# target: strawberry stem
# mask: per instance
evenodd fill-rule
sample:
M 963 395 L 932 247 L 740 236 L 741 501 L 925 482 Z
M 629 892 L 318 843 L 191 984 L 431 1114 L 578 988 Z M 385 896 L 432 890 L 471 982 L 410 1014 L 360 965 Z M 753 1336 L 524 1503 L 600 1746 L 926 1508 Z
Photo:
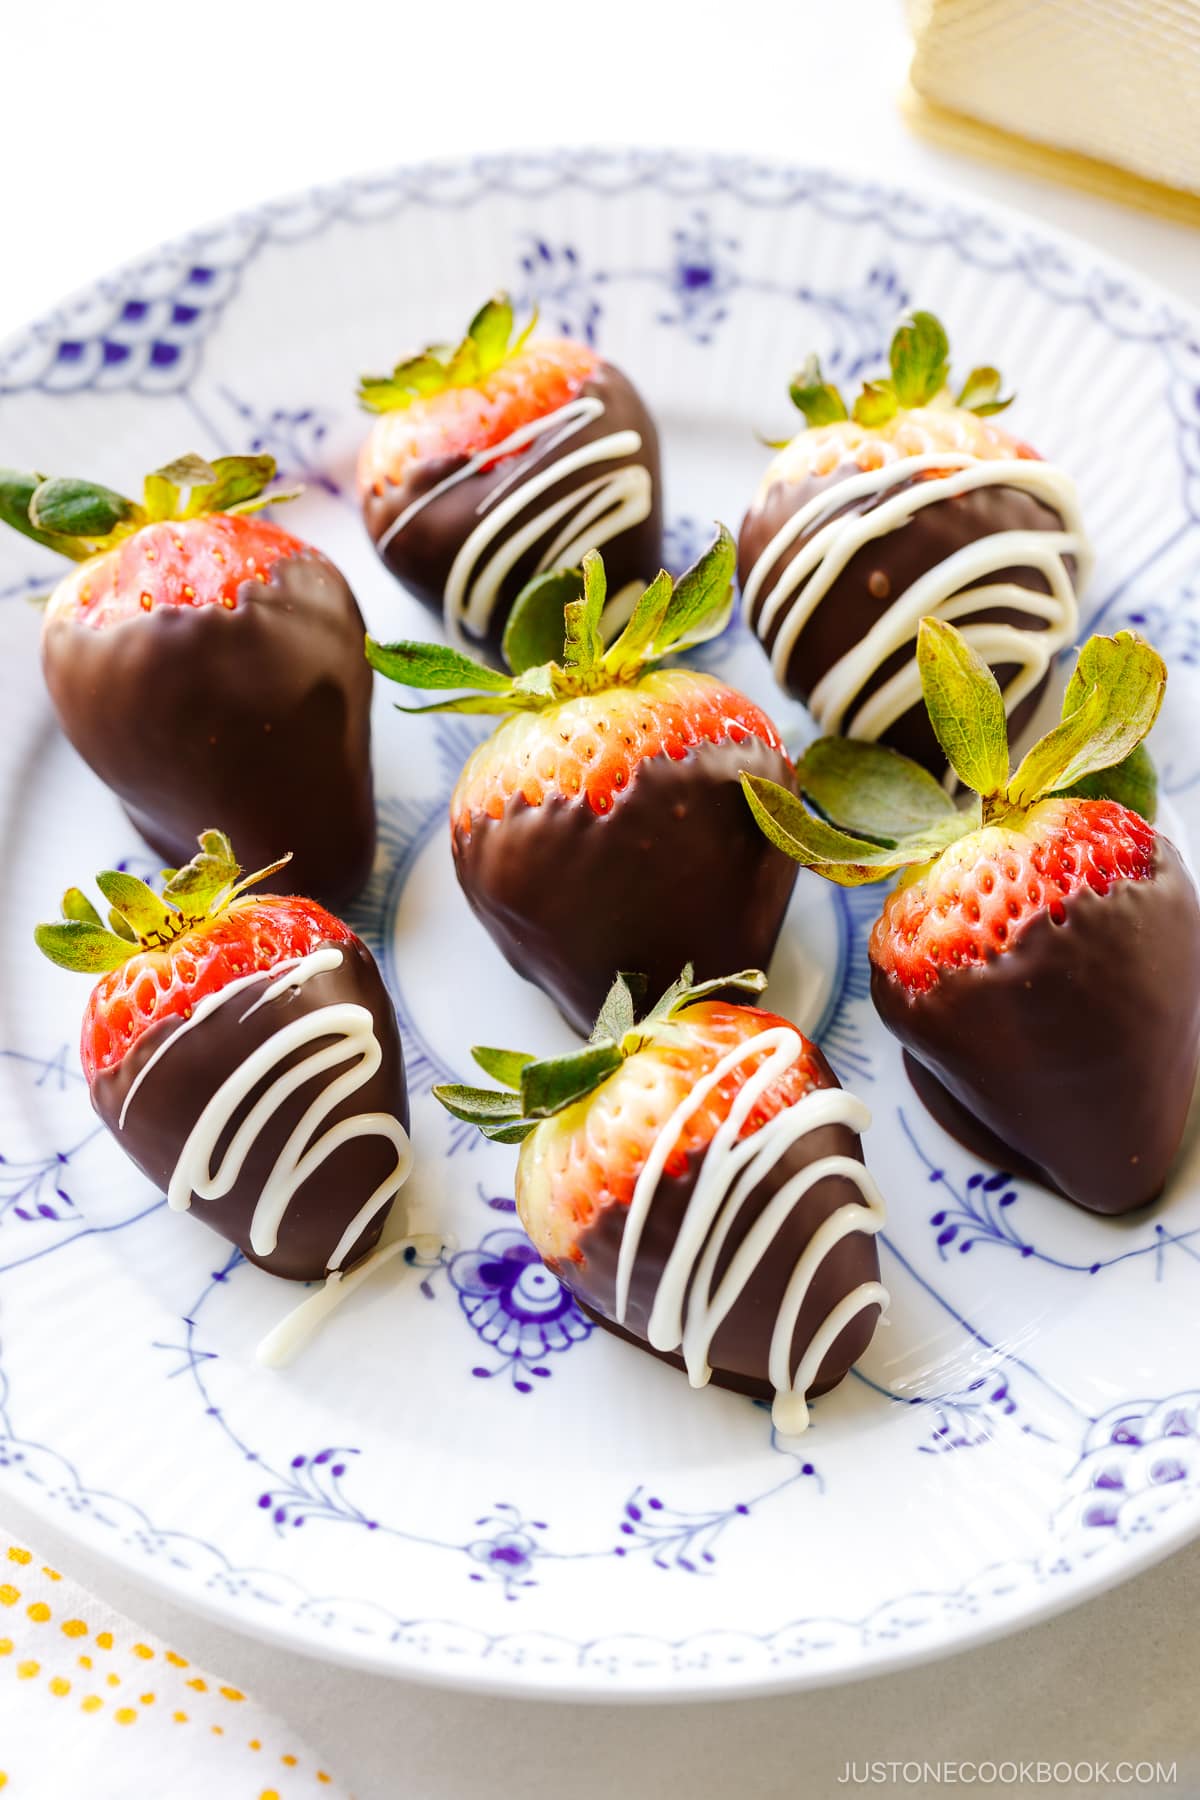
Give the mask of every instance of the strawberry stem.
M 68 888 L 61 900 L 62 919 L 34 927 L 35 943 L 51 961 L 72 971 L 96 974 L 118 967 L 139 951 L 162 947 L 196 925 L 225 911 L 248 889 L 282 869 L 290 860 L 290 854 L 264 869 L 243 877 L 227 835 L 212 829 L 201 834 L 198 854 L 179 870 L 164 870 L 162 895 L 128 871 L 103 870 L 96 878 L 98 888 L 110 905 L 108 929 L 102 923 L 98 912 L 79 887 Z
M 148 475 L 143 482 L 143 500 L 139 503 L 104 486 L 78 479 L 0 470 L 0 520 L 32 540 L 79 562 L 108 551 L 149 523 L 188 520 L 215 513 L 248 513 L 296 497 L 301 490 L 271 488 L 276 470 L 275 460 L 268 455 L 220 457 L 211 463 L 190 452 Z
M 758 995 L 767 986 L 762 971 L 750 970 L 696 984 L 690 964 L 639 1023 L 635 1015 L 633 989 L 642 978 L 621 974 L 614 981 L 586 1046 L 564 1056 L 540 1060 L 515 1051 L 478 1047 L 471 1053 L 483 1071 L 502 1083 L 502 1091 L 448 1083 L 434 1087 L 433 1094 L 453 1117 L 475 1125 L 490 1140 L 519 1143 L 543 1121 L 592 1094 L 630 1056 L 643 1048 L 654 1027 L 662 1027 L 682 1010 L 714 992 L 733 987 Z
M 359 404 L 372 413 L 405 410 L 416 401 L 454 388 L 474 386 L 521 351 L 537 323 L 536 310 L 514 338 L 514 312 L 507 293 L 499 292 L 486 301 L 470 322 L 465 335 L 455 347 L 435 343 L 397 363 L 389 376 L 364 376 L 358 385 Z
M 948 337 L 939 319 L 929 311 L 916 310 L 902 318 L 889 346 L 889 375 L 866 380 L 849 410 L 838 388 L 824 381 L 817 356 L 810 356 L 790 384 L 789 395 L 811 429 L 851 418 L 868 429 L 883 426 L 902 409 L 924 406 L 936 401 L 946 391 L 950 377 Z M 1000 412 L 1012 403 L 1013 395 L 1001 397 L 1002 381 L 999 371 L 986 366 L 973 369 L 966 378 L 953 404 L 982 416 Z
M 535 577 L 518 598 L 505 637 L 505 648 L 516 658 L 510 678 L 443 645 L 407 641 L 383 644 L 367 636 L 366 657 L 375 670 L 402 685 L 425 690 L 471 689 L 467 695 L 401 711 L 506 714 L 522 710 L 537 711 L 571 697 L 633 682 L 661 659 L 714 637 L 724 630 L 731 616 L 736 548 L 727 528 L 719 524 L 714 542 L 675 583 L 662 570 L 640 598 L 626 627 L 606 650 L 599 630 L 607 591 L 604 565 L 598 551 L 587 552 L 581 570 L 560 570 Z M 547 659 L 533 664 L 528 658 L 552 650 Z
M 1136 796 L 1154 798 L 1153 767 L 1141 746 L 1161 707 L 1168 672 L 1159 653 L 1133 632 L 1093 637 L 1083 646 L 1064 696 L 1061 722 L 1033 746 L 1011 778 L 1004 704 L 993 674 L 962 634 L 946 622 L 926 617 L 919 625 L 917 656 L 926 708 L 948 763 L 974 797 L 966 807 L 957 807 L 924 770 L 885 746 L 848 738 L 820 740 L 807 751 L 798 771 L 803 798 L 772 782 L 742 774 L 743 790 L 758 824 L 768 838 L 793 859 L 845 887 L 872 881 L 930 860 L 981 825 L 1017 821 L 1040 799 L 1067 791 L 1131 804 Z

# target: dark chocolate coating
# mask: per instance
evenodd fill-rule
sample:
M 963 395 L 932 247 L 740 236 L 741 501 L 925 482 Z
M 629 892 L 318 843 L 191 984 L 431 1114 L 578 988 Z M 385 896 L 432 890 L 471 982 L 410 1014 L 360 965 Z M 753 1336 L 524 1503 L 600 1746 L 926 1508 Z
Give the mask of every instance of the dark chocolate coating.
M 553 445 L 554 432 L 533 440 L 529 447 L 459 482 L 420 509 L 379 554 L 393 575 L 440 619 L 443 613 L 445 585 L 458 550 L 486 513 L 481 511 L 493 490 L 502 485 L 506 497 L 515 490 L 517 468 L 522 482 L 543 471 L 552 459 L 562 458 L 611 433 L 633 429 L 641 436 L 640 452 L 579 469 L 533 499 L 500 534 L 498 545 L 528 524 L 538 511 L 599 476 L 636 463 L 650 470 L 653 501 L 647 519 L 601 544 L 610 597 L 631 581 L 648 583 L 662 565 L 662 497 L 658 436 L 653 420 L 631 382 L 613 366 L 602 361 L 578 394 L 603 400 L 604 413 Z M 467 456 L 447 456 L 415 464 L 400 483 L 386 483 L 381 494 L 370 488 L 363 495 L 363 515 L 375 546 L 408 505 L 465 466 Z M 505 623 L 516 596 L 538 570 L 539 560 L 568 521 L 557 520 L 520 556 L 502 584 L 488 630 L 478 647 L 492 663 L 503 667 L 500 646 Z
M 1153 875 L 1145 880 L 1117 880 L 1104 896 L 1085 886 L 1070 899 L 1062 925 L 1043 913 L 1030 924 L 1011 948 L 979 964 L 947 971 L 928 992 L 909 996 L 895 979 L 872 967 L 872 997 L 883 1023 L 928 1074 L 917 1090 L 940 1121 L 975 1153 L 1019 1173 L 1032 1173 L 1081 1206 L 1101 1214 L 1123 1214 L 1158 1196 L 1180 1144 L 1196 1079 L 1200 1032 L 1200 909 L 1192 880 L 1173 845 L 1160 836 Z
M 736 744 L 703 742 L 678 761 L 664 754 L 645 760 L 607 815 L 594 814 L 585 798 L 549 800 L 532 808 L 520 797 L 508 801 L 502 818 L 475 820 L 469 835 L 458 825 L 453 830 L 453 856 L 464 895 L 513 968 L 547 992 L 576 1030 L 587 1035 L 617 972 L 644 974 L 647 998 L 658 997 L 691 961 L 698 981 L 769 963 L 797 875 L 797 866 L 759 832 L 738 781 L 741 769 L 794 788 L 794 776 L 785 756 L 755 736 Z
M 607 1206 L 579 1236 L 580 1260 L 553 1267 L 591 1317 L 642 1349 L 660 1277 L 679 1234 L 704 1158 L 693 1155 L 681 1175 L 661 1178 L 648 1211 L 631 1280 L 624 1328 L 613 1320 L 617 1264 L 627 1215 L 623 1207 Z M 848 1177 L 833 1175 L 818 1181 L 795 1205 L 775 1241 L 715 1334 L 710 1355 L 714 1383 L 757 1398 L 771 1399 L 774 1392 L 768 1373 L 770 1342 L 783 1295 L 802 1252 L 819 1226 L 843 1205 L 862 1202 L 862 1191 Z M 846 1235 L 819 1264 L 800 1311 L 793 1337 L 790 1366 L 794 1371 L 814 1333 L 841 1299 L 858 1286 L 881 1278 L 875 1235 L 859 1231 Z M 823 1156 L 840 1155 L 863 1161 L 859 1137 L 846 1125 L 826 1125 L 793 1144 L 745 1200 L 716 1264 L 715 1287 L 760 1213 L 786 1181 Z M 823 1359 L 809 1394 L 822 1393 L 838 1383 L 869 1344 L 880 1312 L 874 1304 L 856 1315 L 838 1336 Z M 818 1051 L 819 1087 L 838 1087 L 837 1079 Z M 685 1367 L 680 1354 L 650 1351 L 679 1369 Z
M 134 825 L 165 864 L 180 866 L 196 853 L 198 834 L 214 827 L 228 832 L 243 868 L 263 868 L 290 850 L 289 886 L 334 906 L 354 896 L 367 878 L 374 856 L 375 824 L 370 748 L 371 672 L 363 654 L 364 625 L 353 595 L 341 572 L 315 551 L 280 560 L 266 582 L 244 581 L 235 607 L 163 605 L 101 629 L 48 617 L 41 642 L 46 682 L 62 727 L 79 753 L 121 800 Z
M 165 1193 L 190 1131 L 213 1094 L 259 1045 L 291 1022 L 330 1004 L 353 1003 L 369 1010 L 383 1057 L 376 1073 L 332 1110 L 318 1128 L 319 1137 L 343 1119 L 374 1110 L 393 1115 L 408 1129 L 409 1113 L 403 1058 L 393 1007 L 371 955 L 357 939 L 337 943 L 342 962 L 246 1013 L 274 976 L 239 991 L 186 1031 L 178 1018 L 153 1025 L 117 1065 L 98 1074 L 91 1093 L 96 1111 L 132 1161 Z M 250 1224 L 259 1195 L 289 1136 L 321 1089 L 354 1066 L 350 1058 L 308 1079 L 278 1107 L 251 1148 L 230 1194 L 215 1200 L 192 1198 L 190 1214 L 235 1244 L 248 1259 L 283 1277 L 304 1281 L 322 1278 L 345 1227 L 395 1165 L 395 1147 L 387 1138 L 364 1134 L 339 1145 L 308 1175 L 287 1206 L 273 1253 L 260 1259 L 249 1245 Z M 275 1077 L 311 1055 L 317 1040 L 283 1057 L 235 1115 L 214 1162 L 251 1106 Z M 346 1267 L 373 1248 L 391 1205 L 377 1212 L 346 1259 Z M 164 1039 L 169 1044 L 134 1093 L 123 1131 L 118 1124 L 126 1094 Z
M 857 551 L 831 585 L 802 630 L 790 656 L 783 686 L 805 703 L 823 676 L 871 630 L 890 605 L 924 574 L 963 547 L 1000 531 L 1064 529 L 1060 514 L 1030 494 L 1011 486 L 984 486 L 921 508 L 905 523 Z M 819 494 L 860 472 L 856 463 L 847 460 L 827 476 L 775 482 L 747 512 L 739 535 L 739 580 L 743 587 L 758 559 L 788 519 Z M 912 707 L 882 734 L 882 741 L 939 773 L 946 764 L 922 704 Z M 807 530 L 778 560 L 747 618 L 769 654 L 787 615 L 786 607 L 765 631 L 759 629 L 760 615 L 780 576 L 812 536 Z M 1028 630 L 1045 630 L 1047 622 L 1019 610 L 992 605 L 954 621 L 960 627 L 966 623 L 1002 623 Z M 847 723 L 861 704 L 915 654 L 915 640 L 887 659 L 857 694 L 846 714 Z M 1004 569 L 985 578 L 988 583 L 1009 582 L 1046 594 L 1049 584 L 1037 569 Z M 1044 680 L 1013 710 L 1009 736 L 1014 743 L 1032 716 L 1045 686 Z M 909 480 L 841 509 L 841 516 L 865 513 L 913 483 Z M 1013 665 L 995 665 L 994 672 L 1003 687 L 1018 672 Z

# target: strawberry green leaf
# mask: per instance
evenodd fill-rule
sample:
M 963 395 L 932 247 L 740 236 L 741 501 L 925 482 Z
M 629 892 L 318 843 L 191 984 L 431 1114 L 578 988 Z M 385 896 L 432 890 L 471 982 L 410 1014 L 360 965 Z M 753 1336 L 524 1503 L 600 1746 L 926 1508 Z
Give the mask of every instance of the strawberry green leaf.
M 801 800 L 780 784 L 742 773 L 742 786 L 755 818 L 766 837 L 788 856 L 843 886 L 854 886 L 879 879 L 903 867 L 929 861 L 973 827 L 971 819 L 957 813 L 905 837 L 894 845 L 880 845 L 838 830 L 807 811 Z
M 688 963 L 679 976 L 663 994 L 646 1016 L 645 1023 L 659 1019 L 672 1017 L 684 1008 L 709 995 L 733 987 L 751 993 L 760 994 L 767 985 L 766 975 L 760 970 L 745 970 L 699 983 L 695 982 L 693 965 Z
M 605 659 L 606 667 L 614 679 L 619 679 L 626 670 L 636 670 L 649 660 L 653 660 L 654 646 L 660 636 L 671 603 L 673 584 L 670 575 L 661 569 L 652 582 L 643 591 L 628 622 L 609 650 Z
M 514 321 L 513 309 L 506 294 L 500 292 L 489 299 L 478 311 L 468 327 L 467 336 L 477 349 L 479 373 L 488 373 L 503 362 L 507 354 Z
M 808 427 L 818 427 L 845 420 L 848 416 L 846 406 L 837 388 L 824 382 L 817 356 L 809 357 L 789 386 L 789 394 L 793 403 L 803 415 Z
M 1065 694 L 1063 721 L 1029 750 L 1008 786 L 1008 797 L 1015 806 L 1030 806 L 1037 798 L 1122 762 L 1152 729 L 1161 706 L 1167 677 L 1165 664 L 1155 649 L 1134 633 L 1123 631 L 1113 637 L 1093 636 L 1083 647 Z
M 186 452 L 153 472 L 153 476 L 181 489 L 190 489 L 215 484 L 218 478 L 216 466 L 195 452 Z
M 896 389 L 893 381 L 884 378 L 864 382 L 862 389 L 855 401 L 852 416 L 856 422 L 869 428 L 877 427 L 885 424 L 896 415 L 899 405 Z
M 748 969 L 698 983 L 692 981 L 672 1003 L 668 1010 L 672 1015 L 712 994 L 735 988 L 750 994 L 761 994 L 767 987 L 767 976 L 762 970 Z
M 662 625 L 654 642 L 653 654 L 657 656 L 705 641 L 721 632 L 728 622 L 732 605 L 732 584 L 737 558 L 736 546 L 727 528 L 719 523 L 714 541 L 677 580 Z
M 669 1016 L 685 995 L 691 992 L 694 981 L 694 965 L 689 961 L 682 969 L 680 976 L 676 978 L 657 1000 L 646 1016 L 647 1022 Z
M 565 637 L 563 659 L 565 668 L 587 676 L 597 668 L 604 656 L 604 647 L 600 632 L 600 623 L 606 599 L 606 579 L 603 562 L 597 551 L 591 550 L 583 558 L 583 597 L 566 605 L 564 609 Z
M 946 334 L 939 320 L 930 312 L 916 310 L 904 321 L 893 336 L 889 354 L 892 377 L 899 402 L 904 408 L 925 405 L 945 386 L 949 371 L 949 346 Z
M 769 840 L 791 857 L 807 866 L 830 865 L 852 865 L 872 869 L 873 877 L 902 866 L 903 858 L 898 855 L 894 846 L 883 846 L 841 831 L 810 813 L 799 798 L 780 784 L 743 773 L 741 778 L 743 790 L 760 827 Z
M 476 1045 L 471 1052 L 472 1058 L 485 1073 L 501 1083 L 503 1087 L 518 1092 L 520 1088 L 521 1072 L 535 1058 L 525 1053 Z
M 217 477 L 212 465 L 197 454 L 186 453 L 146 476 L 143 486 L 143 506 L 148 519 L 155 521 L 170 520 L 178 517 L 182 493 L 215 484 Z
M 84 540 L 39 528 L 30 518 L 30 503 L 45 479 L 41 475 L 0 469 L 0 520 L 33 541 L 75 560 L 86 560 L 93 552 L 93 546 Z
M 576 568 L 551 570 L 535 577 L 521 590 L 514 603 L 503 633 L 502 654 L 515 676 L 527 670 L 563 660 L 565 637 L 564 611 L 568 603 L 581 599 L 584 590 L 582 570 Z
M 528 1119 L 548 1117 L 588 1095 L 619 1067 L 624 1059 L 621 1049 L 614 1043 L 597 1043 L 561 1057 L 531 1062 L 521 1071 L 521 1110 Z
M 248 507 L 261 501 L 276 473 L 275 459 L 270 454 L 243 456 L 229 456 L 216 459 L 212 465 L 213 480 L 191 487 L 187 504 L 181 516 L 186 519 Z
M 241 876 L 229 890 L 228 895 L 221 898 L 216 910 L 220 910 L 248 889 L 266 880 L 287 866 L 292 861 L 292 853 L 289 852 L 274 862 L 249 874 Z M 218 890 L 218 895 L 211 899 L 207 910 L 211 913 L 214 909 L 214 903 L 222 891 Z
M 77 887 L 71 887 L 66 890 L 62 898 L 61 907 L 63 919 L 81 921 L 102 929 L 102 923 L 99 913 L 83 891 Z
M 607 1041 L 620 1045 L 627 1032 L 633 1029 L 636 1019 L 634 1000 L 628 978 L 623 974 L 618 974 L 609 990 L 596 1019 L 589 1041 L 594 1044 Z
M 233 888 L 241 872 L 228 837 L 224 833 L 214 830 L 203 833 L 199 839 L 200 851 L 182 868 L 166 873 L 163 898 L 175 904 L 189 917 L 204 917 L 217 898 Z
M 361 404 L 369 411 L 382 412 L 405 409 L 418 399 L 442 392 L 449 388 L 473 384 L 521 351 L 536 323 L 536 312 L 518 336 L 513 340 L 513 309 L 506 293 L 499 293 L 491 297 L 475 314 L 464 337 L 453 347 L 435 343 L 397 363 L 389 377 L 366 376 L 359 382 L 358 395 Z
M 106 538 L 122 524 L 136 524 L 143 518 L 142 509 L 129 499 L 104 486 L 75 478 L 49 478 L 38 485 L 29 501 L 28 514 L 31 523 L 40 531 L 91 540 Z
M 424 690 L 437 689 L 476 689 L 505 694 L 512 686 L 509 678 L 454 649 L 436 644 L 407 641 L 381 644 L 368 635 L 366 639 L 366 655 L 371 667 L 388 678 L 403 685 Z
M 538 1121 L 520 1119 L 510 1124 L 481 1124 L 478 1128 L 484 1137 L 492 1141 L 506 1144 L 521 1143 L 537 1128 Z
M 461 715 L 505 716 L 521 710 L 540 710 L 545 701 L 522 696 L 515 688 L 515 683 L 514 688 L 502 693 L 461 696 L 421 706 L 407 706 L 396 702 L 396 710 L 408 716 L 450 713 Z
M 467 1123 L 478 1125 L 481 1129 L 491 1125 L 513 1123 L 522 1117 L 520 1100 L 515 1094 L 457 1084 L 440 1084 L 432 1090 L 442 1106 L 455 1117 Z
M 989 667 L 960 632 L 944 621 L 928 616 L 920 621 L 917 642 L 917 660 L 925 703 L 936 737 L 952 769 L 964 784 L 986 800 L 1004 791 L 1009 771 L 1007 723 L 1002 694 Z
M 123 938 L 132 945 L 139 943 L 137 935 L 126 919 L 114 908 L 110 908 L 108 912 L 108 928 L 118 936 Z
M 168 904 L 144 882 L 125 871 L 107 870 L 97 875 L 97 885 L 105 898 L 128 922 L 139 940 L 146 942 L 167 942 L 179 933 L 183 920 L 181 912 Z
M 40 924 L 34 930 L 35 942 L 42 953 L 58 966 L 71 971 L 97 975 L 118 967 L 126 961 L 133 952 L 133 946 L 123 938 L 83 919 L 69 918 L 60 922 Z
M 513 677 L 512 688 L 514 700 L 520 697 L 522 704 L 529 700 L 542 705 L 557 696 L 556 679 L 562 672 L 559 664 L 551 662 L 530 668 Z M 565 633 L 565 616 L 564 612 L 564 637 Z
M 378 413 L 405 409 L 423 395 L 443 391 L 448 384 L 446 362 L 442 359 L 450 354 L 439 349 L 437 355 L 432 351 L 408 359 L 396 365 L 391 376 L 381 377 L 366 376 L 360 380 L 357 399 L 366 410 Z
M 954 802 L 939 782 L 925 768 L 884 745 L 851 738 L 832 736 L 816 740 L 805 752 L 798 769 L 798 782 L 804 794 L 826 819 L 851 834 L 888 845 L 955 812 Z
M 1054 794 L 1096 799 L 1110 799 L 1138 813 L 1151 824 L 1156 819 L 1158 784 L 1154 762 L 1144 744 L 1139 744 L 1127 757 L 1113 767 L 1093 772 L 1063 789 L 1056 789 Z
M 1002 377 L 997 369 L 987 366 L 980 366 L 970 371 L 958 395 L 956 404 L 981 416 L 987 416 L 1000 412 L 1012 404 L 1014 395 L 1002 396 Z

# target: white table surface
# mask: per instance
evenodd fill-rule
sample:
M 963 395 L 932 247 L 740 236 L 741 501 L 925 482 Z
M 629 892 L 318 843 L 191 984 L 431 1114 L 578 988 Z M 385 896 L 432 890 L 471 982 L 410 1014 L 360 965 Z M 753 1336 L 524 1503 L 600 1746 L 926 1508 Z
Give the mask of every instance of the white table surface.
M 747 150 L 867 171 L 895 182 L 952 181 L 1078 234 L 1200 305 L 1200 238 L 1184 228 L 931 149 L 910 136 L 895 107 L 908 49 L 898 0 L 741 0 L 730 6 L 611 0 L 591 9 L 543 0 L 420 6 L 412 0 L 294 0 L 285 8 L 206 0 L 189 7 L 59 2 L 7 9 L 0 58 L 0 146 L 6 230 L 0 269 L 0 337 L 107 268 L 193 226 L 292 188 L 421 157 L 578 142 Z M 53 1526 L 4 1501 L 4 1523 L 108 1600 L 290 1721 L 362 1800 L 641 1800 L 677 1794 L 700 1800 L 865 1792 L 839 1781 L 848 1760 L 1174 1761 L 1179 1795 L 1200 1795 L 1200 1545 L 1073 1614 L 947 1662 L 797 1698 L 673 1708 L 565 1707 L 469 1697 L 331 1669 L 202 1622 L 67 1541 Z M 922 1779 L 878 1791 L 945 1793 Z M 1109 1790 L 1070 1781 L 1050 1791 L 1082 1795 Z

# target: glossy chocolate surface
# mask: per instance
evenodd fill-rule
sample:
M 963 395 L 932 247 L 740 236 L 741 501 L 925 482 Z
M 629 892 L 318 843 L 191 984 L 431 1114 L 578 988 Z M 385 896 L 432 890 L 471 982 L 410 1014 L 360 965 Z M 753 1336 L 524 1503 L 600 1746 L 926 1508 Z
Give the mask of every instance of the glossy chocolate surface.
M 637 463 L 650 470 L 653 502 L 647 519 L 601 544 L 610 599 L 629 582 L 648 583 L 662 564 L 662 497 L 657 429 L 638 393 L 620 371 L 604 362 L 580 389 L 580 397 L 597 397 L 605 407 L 600 416 L 561 440 L 553 431 L 534 438 L 528 448 L 455 482 L 422 507 L 379 548 L 394 523 L 424 495 L 458 474 L 470 460 L 462 456 L 441 457 L 415 464 L 400 483 L 385 483 L 382 493 L 370 488 L 362 499 L 366 527 L 386 566 L 411 593 L 441 619 L 445 586 L 458 551 L 503 493 L 507 499 L 521 484 L 562 459 L 615 432 L 633 430 L 641 437 L 641 448 L 636 453 L 579 467 L 533 498 L 501 529 L 501 543 L 524 530 L 542 511 L 600 476 Z M 501 667 L 500 646 L 504 625 L 516 596 L 539 568 L 540 561 L 570 520 L 558 518 L 537 534 L 504 577 L 486 635 L 477 641 L 480 651 Z
M 331 1004 L 353 1003 L 369 1010 L 383 1059 L 374 1075 L 340 1102 L 317 1127 L 320 1136 L 341 1120 L 375 1110 L 396 1116 L 407 1130 L 409 1117 L 403 1059 L 394 1010 L 375 963 L 361 942 L 338 942 L 342 963 L 254 1008 L 254 1003 L 276 977 L 268 972 L 186 1029 L 178 1018 L 153 1025 L 116 1066 L 96 1076 L 92 1104 L 116 1140 L 151 1182 L 165 1193 L 192 1128 L 212 1096 L 261 1044 L 292 1022 Z M 229 1195 L 214 1200 L 193 1197 L 189 1215 L 234 1243 L 246 1257 L 277 1274 L 297 1280 L 320 1280 L 346 1226 L 395 1166 L 396 1151 L 389 1139 L 363 1133 L 336 1147 L 303 1182 L 286 1209 L 274 1252 L 260 1259 L 250 1247 L 249 1233 L 256 1202 L 290 1135 L 320 1091 L 353 1065 L 350 1058 L 307 1079 L 272 1112 L 252 1145 Z M 237 1111 L 217 1147 L 216 1162 L 237 1127 L 272 1080 L 312 1054 L 311 1044 L 282 1057 Z M 367 1226 L 346 1261 L 355 1262 L 377 1242 L 389 1209 L 386 1205 Z M 165 1044 L 133 1094 L 123 1130 L 120 1113 L 134 1082 Z
M 1071 897 L 1061 926 L 1044 913 L 1030 923 L 1013 947 L 981 964 L 947 972 L 927 993 L 909 997 L 894 979 L 872 968 L 872 995 L 882 1021 L 927 1073 L 916 1089 L 940 1123 L 976 1153 L 1017 1173 L 1037 1173 L 1050 1186 L 1091 1211 L 1119 1215 L 1159 1195 L 1179 1147 L 1195 1085 L 1200 1037 L 1200 914 L 1194 885 L 1174 846 L 1160 836 L 1153 876 L 1143 881 L 1118 880 L 1104 896 L 1086 887 Z
M 1014 487 L 983 486 L 918 509 L 908 521 L 859 549 L 832 583 L 806 623 L 789 658 L 784 687 L 805 703 L 823 676 L 868 633 L 892 603 L 920 577 L 966 545 L 1000 532 L 1063 529 L 1059 514 L 1032 495 Z M 787 520 L 818 495 L 859 472 L 856 462 L 845 462 L 827 476 L 775 482 L 747 512 L 739 536 L 739 580 L 743 586 L 755 564 Z M 946 766 L 923 706 L 913 706 L 883 734 L 882 741 L 939 772 Z M 807 530 L 779 557 L 747 618 L 769 653 L 787 616 L 787 607 L 765 628 L 760 617 L 779 577 L 813 535 Z M 1012 608 L 984 605 L 954 623 L 1000 623 L 1033 630 L 1045 629 L 1046 621 Z M 847 717 L 915 654 L 915 640 L 887 658 L 854 698 Z M 987 583 L 1010 582 L 1043 594 L 1050 590 L 1042 573 L 1030 568 L 1009 568 L 986 577 Z M 1045 685 L 1044 681 L 1013 710 L 1009 733 L 1014 743 L 1033 714 Z M 859 516 L 913 483 L 907 480 L 865 500 L 850 502 L 836 517 Z M 993 668 L 1002 687 L 1018 672 L 1011 664 Z
M 797 865 L 768 842 L 755 823 L 737 779 L 742 769 L 793 787 L 794 778 L 785 756 L 752 736 L 741 743 L 701 743 L 679 761 L 663 755 L 646 760 L 607 816 L 594 814 L 586 800 L 553 799 L 531 808 L 521 797 L 509 801 L 501 818 L 474 821 L 469 835 L 456 826 L 452 845 L 459 881 L 470 904 L 514 969 L 547 992 L 577 1031 L 586 1036 L 617 972 L 643 974 L 650 997 L 662 993 L 691 960 L 698 980 L 769 963 L 797 874 Z
M 690 1157 L 684 1173 L 659 1180 L 646 1218 L 631 1283 L 624 1328 L 613 1322 L 616 1272 L 627 1212 L 621 1207 L 607 1206 L 579 1236 L 581 1259 L 554 1269 L 591 1317 L 619 1335 L 647 1350 L 645 1337 L 658 1283 L 675 1243 L 704 1160 L 703 1155 Z M 793 1207 L 770 1252 L 757 1267 L 714 1337 L 711 1356 L 714 1383 L 769 1401 L 775 1393 L 768 1375 L 770 1341 L 786 1287 L 806 1245 L 822 1223 L 842 1206 L 862 1203 L 860 1188 L 846 1176 L 832 1175 L 819 1180 Z M 873 1235 L 856 1231 L 843 1238 L 818 1265 L 794 1329 L 790 1367 L 795 1370 L 811 1338 L 840 1300 L 863 1283 L 879 1281 L 878 1250 Z M 736 1217 L 716 1264 L 715 1281 L 719 1281 L 757 1218 L 786 1181 L 820 1158 L 837 1154 L 863 1161 L 859 1137 L 845 1124 L 819 1127 L 790 1146 L 768 1175 L 751 1192 Z M 822 1393 L 837 1383 L 869 1344 L 880 1312 L 877 1305 L 864 1309 L 844 1328 L 825 1355 L 810 1394 Z M 837 1087 L 836 1078 L 818 1051 L 820 1086 Z M 682 1356 L 650 1351 L 676 1367 L 684 1368 Z
M 63 729 L 85 761 L 120 798 L 131 820 L 165 865 L 180 866 L 195 854 L 198 834 L 213 827 L 227 831 L 244 869 L 263 868 L 290 850 L 289 887 L 335 906 L 357 894 L 369 872 L 374 855 L 375 821 L 370 751 L 371 672 L 363 654 L 364 625 L 352 592 L 341 573 L 316 551 L 279 561 L 267 582 L 243 582 L 234 608 L 165 605 L 99 630 L 65 619 L 48 618 L 41 644 L 46 681 Z

